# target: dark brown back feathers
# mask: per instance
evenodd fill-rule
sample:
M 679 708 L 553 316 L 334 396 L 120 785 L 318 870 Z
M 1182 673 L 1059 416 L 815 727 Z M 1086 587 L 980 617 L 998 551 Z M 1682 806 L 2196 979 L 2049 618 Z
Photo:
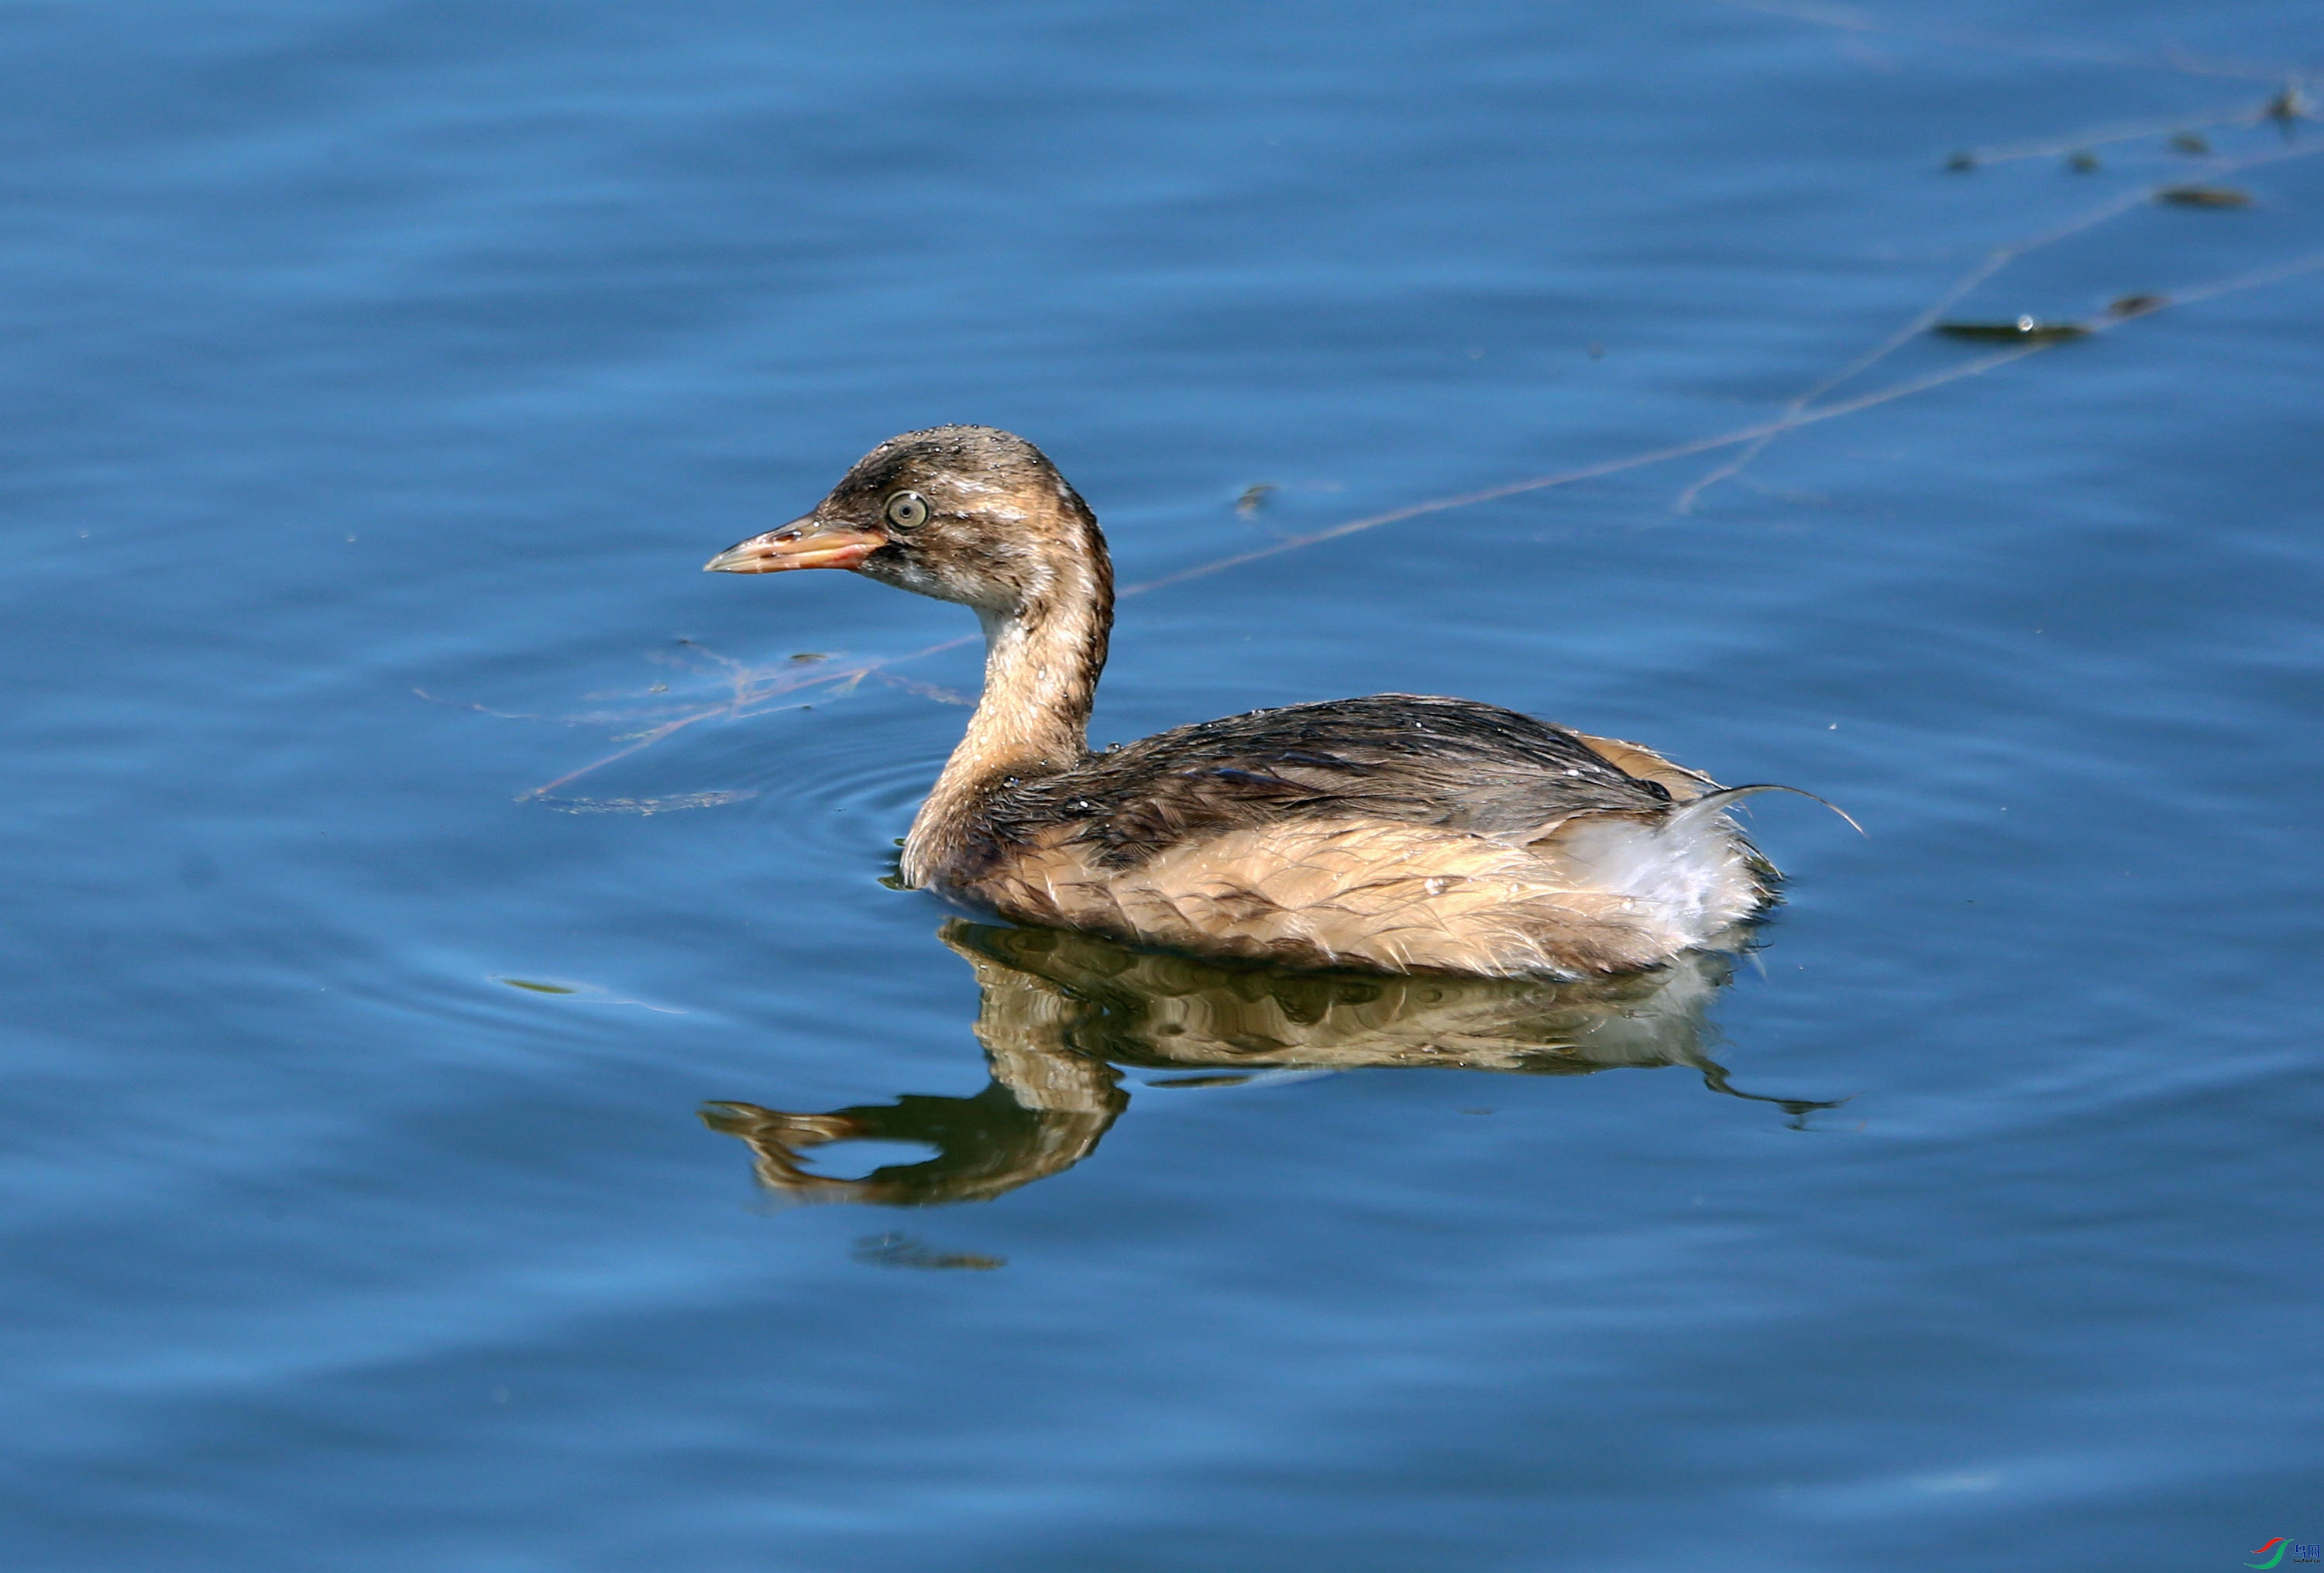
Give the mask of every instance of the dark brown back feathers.
M 1130 869 L 1175 844 L 1206 834 L 1283 822 L 1367 818 L 1498 835 L 1521 835 L 1579 814 L 1655 814 L 1672 802 L 1665 786 L 1624 774 L 1565 731 L 1514 711 L 1455 698 L 1384 695 L 1254 712 L 1170 731 L 1102 754 L 1060 774 L 1001 784 L 983 804 L 984 828 L 1000 842 L 1022 846 L 1061 822 L 1074 825 L 1071 836 L 1102 868 Z

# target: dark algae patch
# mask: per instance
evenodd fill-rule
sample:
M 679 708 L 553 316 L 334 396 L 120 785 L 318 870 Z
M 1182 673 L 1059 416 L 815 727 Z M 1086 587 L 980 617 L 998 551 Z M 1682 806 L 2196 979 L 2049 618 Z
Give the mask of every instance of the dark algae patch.
M 2250 194 L 2236 188 L 2198 184 L 2168 187 L 2157 192 L 2156 200 L 2176 206 L 2206 208 L 2239 208 L 2252 206 L 2255 200 Z
M 2065 342 L 2087 336 L 2091 330 L 2081 325 L 2067 322 L 2046 322 L 2028 315 L 2006 321 L 1956 321 L 1938 323 L 1932 330 L 1941 335 L 1961 339 L 1993 342 L 2026 343 Z

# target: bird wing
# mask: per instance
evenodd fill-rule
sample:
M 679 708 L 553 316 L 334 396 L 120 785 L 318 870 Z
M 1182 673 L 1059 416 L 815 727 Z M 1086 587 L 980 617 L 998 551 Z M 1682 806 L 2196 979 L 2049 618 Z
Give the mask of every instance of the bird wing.
M 1659 814 L 1678 796 L 1671 784 L 1628 769 L 1578 735 L 1513 711 L 1466 700 L 1390 695 L 1261 711 L 1167 731 L 1092 759 L 1074 770 L 1010 787 L 988 805 L 994 831 L 1005 840 L 1026 842 L 1066 822 L 1074 840 L 1101 866 L 1127 868 L 1208 835 L 1296 821 L 1373 820 L 1434 826 L 1522 842 L 1579 814 Z M 1616 745 L 1694 796 L 1696 778 L 1635 745 Z

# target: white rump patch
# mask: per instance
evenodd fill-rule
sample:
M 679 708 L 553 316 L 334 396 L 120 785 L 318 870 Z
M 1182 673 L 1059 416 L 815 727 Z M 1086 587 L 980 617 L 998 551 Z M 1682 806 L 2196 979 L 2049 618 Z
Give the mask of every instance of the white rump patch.
M 1764 899 L 1739 833 L 1719 808 L 1709 804 L 1652 822 L 1613 816 L 1577 817 L 1533 846 L 1534 851 L 1563 871 L 1576 888 L 1624 897 L 1642 905 L 1680 948 L 1701 943 L 1756 911 Z

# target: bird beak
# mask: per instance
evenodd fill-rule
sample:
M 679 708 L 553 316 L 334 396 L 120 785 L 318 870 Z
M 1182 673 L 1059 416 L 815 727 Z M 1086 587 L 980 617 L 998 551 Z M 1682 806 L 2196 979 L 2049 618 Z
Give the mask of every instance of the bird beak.
M 844 529 L 823 528 L 810 516 L 732 546 L 705 565 L 705 571 L 751 574 L 811 568 L 853 569 L 888 541 L 883 535 Z

